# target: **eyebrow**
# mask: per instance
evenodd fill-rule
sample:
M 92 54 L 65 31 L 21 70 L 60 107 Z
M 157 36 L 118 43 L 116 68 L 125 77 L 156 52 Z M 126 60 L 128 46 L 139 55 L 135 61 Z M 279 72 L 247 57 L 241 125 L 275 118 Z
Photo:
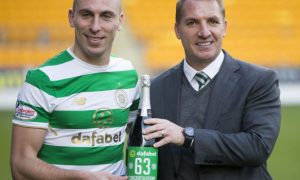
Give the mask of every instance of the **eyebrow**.
M 106 10 L 100 13 L 101 14 L 107 14 L 107 13 L 112 15 L 116 15 L 117 14 L 113 11 L 109 10 Z
M 77 13 L 86 12 L 93 12 L 89 9 L 81 9 L 77 11 L 79 12 Z
M 211 18 L 218 19 L 222 19 L 222 17 L 220 17 L 213 15 L 215 16 L 208 17 Z
M 109 14 L 115 16 L 117 15 L 116 12 L 109 10 L 103 10 L 105 11 L 101 11 L 100 14 Z M 86 12 L 94 14 L 94 11 L 93 11 L 89 9 L 85 9 L 87 8 L 78 10 L 78 13 Z
M 209 19 L 220 19 L 221 21 L 222 17 L 219 17 L 214 15 L 212 16 L 208 16 L 204 18 Z M 197 20 L 200 18 L 194 17 L 187 17 L 184 19 L 185 21 L 190 20 Z
M 184 22 L 189 21 L 198 21 L 198 19 L 193 17 L 189 17 L 185 19 L 184 18 Z

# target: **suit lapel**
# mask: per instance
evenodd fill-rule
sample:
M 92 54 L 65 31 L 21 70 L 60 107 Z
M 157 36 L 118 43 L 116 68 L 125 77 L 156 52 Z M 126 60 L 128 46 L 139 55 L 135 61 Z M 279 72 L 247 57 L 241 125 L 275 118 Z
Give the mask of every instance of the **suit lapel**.
M 182 62 L 174 68 L 170 75 L 166 80 L 165 85 L 165 99 L 164 104 L 166 115 L 165 113 L 166 118 L 174 123 L 178 124 L 179 118 L 180 106 L 181 86 L 181 81 L 183 73 L 183 62 Z M 175 167 L 178 173 L 179 166 L 180 156 L 180 148 L 173 144 L 170 144 L 171 153 L 174 160 Z
M 207 111 L 205 119 L 205 123 L 204 128 L 207 129 L 214 129 L 217 122 L 219 120 L 226 103 L 229 99 L 231 95 L 232 91 L 238 82 L 240 78 L 240 74 L 238 72 L 239 66 L 235 60 L 227 53 L 224 50 L 225 57 L 222 65 L 218 74 L 216 78 L 216 81 L 211 93 Z
M 173 70 L 166 80 L 165 87 L 165 98 L 164 105 L 166 113 L 165 116 L 166 114 L 167 119 L 168 119 L 175 123 L 178 123 L 178 120 L 180 108 L 180 103 L 181 85 L 181 81 L 183 70 L 183 63 L 181 63 L 173 69 Z

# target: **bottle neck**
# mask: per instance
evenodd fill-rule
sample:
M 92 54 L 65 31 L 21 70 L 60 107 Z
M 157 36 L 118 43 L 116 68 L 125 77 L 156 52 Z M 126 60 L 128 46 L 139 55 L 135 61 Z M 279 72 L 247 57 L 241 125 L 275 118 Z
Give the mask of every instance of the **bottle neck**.
M 140 106 L 141 112 L 141 116 L 144 116 L 145 117 L 149 115 L 148 113 L 149 111 L 147 110 L 151 110 L 150 99 L 150 88 L 147 86 L 146 86 L 142 87 L 141 103 Z

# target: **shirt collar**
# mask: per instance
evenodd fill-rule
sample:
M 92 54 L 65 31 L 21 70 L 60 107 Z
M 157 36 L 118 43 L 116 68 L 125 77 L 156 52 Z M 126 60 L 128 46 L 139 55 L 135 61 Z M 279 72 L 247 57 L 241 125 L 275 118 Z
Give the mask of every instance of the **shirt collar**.
M 211 79 L 213 79 L 219 71 L 224 59 L 224 53 L 221 51 L 215 60 L 212 61 L 208 66 L 201 70 L 203 72 L 207 74 L 210 78 Z M 196 70 L 187 63 L 186 58 L 184 61 L 184 65 L 183 69 L 186 77 L 189 82 L 191 83 L 195 75 L 198 71 Z

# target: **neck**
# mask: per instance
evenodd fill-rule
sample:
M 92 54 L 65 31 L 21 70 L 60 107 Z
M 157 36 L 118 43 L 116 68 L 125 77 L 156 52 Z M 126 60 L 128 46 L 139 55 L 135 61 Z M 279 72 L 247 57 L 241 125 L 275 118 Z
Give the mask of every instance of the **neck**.
M 92 65 L 99 66 L 104 66 L 109 64 L 110 54 L 108 53 L 103 53 L 102 55 L 98 56 L 89 56 L 91 55 L 81 53 L 81 52 L 74 44 L 74 46 L 70 48 L 73 53 L 74 53 L 76 57 L 85 62 Z
M 190 61 L 190 60 L 186 58 L 186 62 L 193 68 L 198 71 L 201 71 L 202 70 L 209 65 L 212 61 L 206 62 L 198 62 Z

